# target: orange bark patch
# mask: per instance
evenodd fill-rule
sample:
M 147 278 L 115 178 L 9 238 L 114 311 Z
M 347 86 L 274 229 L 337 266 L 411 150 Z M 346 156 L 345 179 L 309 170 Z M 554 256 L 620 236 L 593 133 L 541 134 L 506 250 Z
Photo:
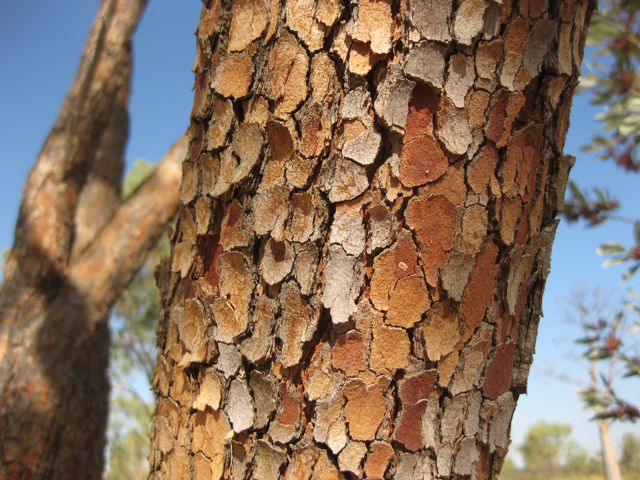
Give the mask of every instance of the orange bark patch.
M 221 298 L 218 298 L 214 304 L 214 315 L 217 326 L 216 338 L 220 341 L 232 343 L 237 336 L 246 331 L 248 324 L 248 314 L 255 280 L 251 271 L 248 257 L 238 252 L 224 252 L 220 258 L 220 292 Z
M 438 367 L 439 375 L 438 382 L 440 386 L 444 388 L 448 387 L 450 381 L 455 371 L 458 362 L 459 356 L 459 351 L 453 351 L 453 352 L 439 361 Z
M 500 235 L 504 243 L 508 245 L 513 244 L 516 226 L 521 216 L 522 210 L 522 204 L 519 198 L 516 198 L 504 201 L 500 219 Z
M 349 51 L 348 68 L 350 72 L 359 75 L 366 75 L 371 69 L 375 62 L 373 53 L 367 44 L 356 41 L 354 41 Z
M 282 320 L 278 330 L 278 335 L 282 341 L 282 345 L 279 357 L 280 362 L 287 368 L 296 365 L 300 360 L 303 354 L 303 345 L 304 339 L 310 335 L 309 329 L 314 328 L 314 313 L 308 303 L 301 294 L 299 288 L 295 282 L 287 282 L 282 287 L 280 294 L 281 309 L 282 311 L 281 316 Z
M 248 55 L 242 54 L 230 55 L 222 59 L 216 71 L 214 80 L 212 86 L 217 92 L 226 97 L 240 98 L 247 95 L 250 87 L 253 71 L 252 62 Z
M 405 368 L 409 365 L 410 345 L 408 334 L 404 329 L 385 326 L 381 320 L 374 320 L 373 325 L 373 337 L 371 345 L 370 367 L 377 372 L 386 372 L 401 368 Z
M 495 142 L 497 147 L 502 147 L 506 145 L 511 132 L 513 123 L 518 117 L 525 102 L 525 98 L 522 92 L 509 93 L 505 90 L 501 90 L 497 95 L 492 105 L 487 132 L 487 138 Z
M 265 2 L 258 0 L 245 0 L 234 2 L 232 8 L 232 15 L 229 34 L 228 50 L 233 51 L 244 50 L 250 43 L 261 36 L 268 24 L 269 20 L 266 7 Z
M 500 173 L 503 181 L 503 193 L 519 194 L 527 202 L 535 192 L 540 160 L 539 152 L 542 147 L 543 135 L 542 130 L 538 125 L 534 128 L 531 128 L 527 131 L 519 134 L 510 140 L 507 147 L 506 160 Z
M 407 117 L 401 158 L 399 168 L 399 178 L 403 185 L 410 188 L 428 183 L 437 180 L 446 172 L 448 165 L 448 160 L 437 141 L 433 137 L 433 113 L 437 107 L 437 96 L 433 90 L 423 85 L 417 85 L 413 91 L 409 106 L 409 112 Z
M 497 152 L 494 146 L 487 145 L 480 150 L 467 170 L 467 179 L 473 191 L 477 194 L 487 193 L 487 190 L 491 187 L 492 192 L 497 193 L 497 181 L 495 177 L 495 171 L 497 159 Z
M 332 363 L 333 367 L 341 370 L 348 374 L 353 374 L 366 369 L 366 362 L 364 340 L 363 335 L 359 332 L 355 330 L 351 330 L 345 334 L 339 336 L 333 349 L 332 354 Z
M 348 423 L 349 432 L 352 439 L 357 440 L 365 441 L 374 439 L 378 428 L 385 416 L 387 407 L 384 396 L 384 392 L 386 389 L 387 381 L 383 380 L 368 388 L 362 380 L 357 379 L 350 382 L 345 386 L 344 391 L 347 401 L 344 411 L 345 417 Z
M 465 182 L 463 161 L 455 165 L 451 165 L 443 176 L 437 181 L 422 188 L 420 192 L 421 194 L 423 189 L 427 197 L 441 195 L 448 199 L 453 205 L 460 206 L 464 204 L 467 194 L 467 187 Z
M 439 268 L 444 265 L 448 252 L 453 248 L 456 231 L 456 221 L 457 211 L 455 206 L 444 196 L 433 196 L 426 199 L 415 198 L 410 201 L 405 214 L 406 221 L 410 228 L 416 232 L 422 260 L 425 266 L 425 273 L 428 283 L 433 286 L 437 285 Z
M 416 451 L 424 447 L 424 441 L 421 435 L 421 418 L 427 405 L 426 401 L 434 386 L 437 378 L 437 370 L 430 370 L 407 378 L 401 382 L 399 388 L 402 405 L 402 409 L 400 419 L 394 433 L 394 438 L 401 443 L 408 449 L 412 451 Z
M 197 412 L 193 417 L 193 433 L 191 445 L 192 452 L 201 452 L 209 458 L 211 462 L 211 478 L 217 479 L 221 478 L 223 470 L 226 438 L 231 428 L 226 416 L 222 411 L 208 411 L 206 412 Z
M 459 319 L 456 311 L 452 306 L 450 301 L 445 301 L 430 311 L 426 323 L 418 327 L 423 337 L 429 360 L 433 361 L 437 361 L 454 351 L 456 344 L 460 341 L 461 337 L 459 331 Z
M 469 122 L 469 126 L 473 129 L 482 127 L 486 121 L 485 114 L 490 98 L 490 94 L 483 90 L 474 90 L 471 96 L 468 108 Z
M 309 67 L 309 61 L 306 52 L 294 36 L 289 33 L 283 33 L 270 51 L 264 81 L 264 93 L 275 102 L 275 115 L 283 119 L 296 109 L 306 98 L 308 93 L 307 84 L 307 75 Z
M 470 275 L 468 284 L 463 297 L 462 304 L 462 311 L 466 322 L 465 329 L 466 333 L 472 332 L 475 328 L 483 319 L 486 311 L 490 304 L 493 297 L 498 267 L 495 262 L 498 254 L 498 247 L 489 239 L 483 252 L 478 256 L 476 264 Z
M 398 240 L 393 246 L 379 254 L 374 260 L 371 284 L 370 298 L 374 306 L 379 310 L 385 311 L 389 309 L 390 297 L 394 289 L 397 282 L 404 277 L 415 274 L 417 267 L 417 256 L 416 247 L 411 237 L 410 233 L 405 231 L 400 236 Z
M 501 345 L 496 348 L 494 355 L 487 368 L 483 389 L 486 396 L 491 399 L 496 399 L 510 388 L 515 348 L 515 343 L 510 343 Z
M 383 478 L 389 464 L 389 462 L 394 453 L 393 449 L 388 443 L 378 442 L 380 443 L 375 443 L 371 446 L 365 462 L 364 471 L 367 478 Z
M 357 40 L 370 45 L 371 50 L 377 54 L 384 54 L 390 52 L 393 29 L 391 6 L 390 0 L 358 0 L 359 7 L 357 20 L 351 33 L 352 37 Z
M 208 8 L 203 8 L 201 12 L 200 21 L 197 34 L 199 38 L 204 39 L 215 33 L 220 16 L 221 6 L 221 2 L 215 2 Z
M 427 309 L 430 303 L 429 296 L 426 286 L 422 278 L 415 276 L 409 276 L 403 278 L 397 282 L 390 299 L 389 308 L 386 319 L 388 324 L 405 328 L 411 328 L 415 323 L 419 321 L 422 315 Z
M 410 188 L 428 183 L 437 180 L 446 172 L 448 164 L 448 160 L 437 141 L 431 137 L 427 136 L 423 136 L 415 139 L 404 145 L 399 168 L 399 178 L 403 185 Z

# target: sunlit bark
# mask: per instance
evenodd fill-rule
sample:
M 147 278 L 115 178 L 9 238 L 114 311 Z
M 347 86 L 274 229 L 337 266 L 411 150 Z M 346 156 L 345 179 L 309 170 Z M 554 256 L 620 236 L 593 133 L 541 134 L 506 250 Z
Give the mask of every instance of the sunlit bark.
M 157 394 L 151 462 L 153 478 L 442 478 L 496 478 L 507 450 L 511 418 L 519 395 L 524 392 L 532 359 L 552 240 L 571 162 L 562 151 L 591 5 L 586 0 L 543 1 L 361 0 L 344 4 L 333 0 L 246 0 L 223 3 L 213 0 L 204 7 L 198 31 L 198 52 L 190 150 L 184 165 L 178 228 L 173 236 L 172 259 L 160 276 L 165 307 L 159 329 L 159 357 L 153 384 Z

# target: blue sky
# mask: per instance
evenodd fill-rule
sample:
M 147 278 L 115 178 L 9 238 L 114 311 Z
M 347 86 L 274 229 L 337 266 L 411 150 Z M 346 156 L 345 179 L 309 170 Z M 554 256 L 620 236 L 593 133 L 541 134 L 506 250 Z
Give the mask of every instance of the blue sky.
M 54 120 L 63 98 L 73 79 L 82 48 L 98 5 L 98 0 L 22 0 L 18 2 L 0 1 L 0 173 L 0 203 L 3 207 L 0 217 L 0 249 L 11 246 L 15 220 L 25 179 Z M 565 321 L 569 298 L 575 289 L 599 286 L 619 296 L 627 286 L 640 290 L 640 273 L 625 286 L 620 284 L 621 268 L 604 269 L 594 250 L 605 240 L 617 240 L 623 243 L 631 242 L 630 227 L 611 223 L 595 230 L 562 222 L 554 246 L 551 272 L 544 299 L 544 312 L 537 344 L 537 351 L 529 382 L 529 394 L 520 398 L 512 428 L 513 441 L 517 445 L 530 425 L 541 419 L 571 423 L 576 441 L 591 451 L 598 449 L 595 424 L 589 422 L 573 387 L 554 378 L 548 373 L 552 370 L 579 377 L 583 372 L 571 358 L 572 340 L 577 334 L 576 329 Z M 160 159 L 169 146 L 187 127 L 192 100 L 192 66 L 195 53 L 195 33 L 201 2 L 197 0 L 151 0 L 135 39 L 134 81 L 130 110 L 132 119 L 131 132 L 126 158 L 128 163 L 140 157 L 155 161 Z M 638 176 L 623 173 L 609 164 L 580 153 L 580 147 L 599 127 L 593 118 L 596 112 L 583 94 L 575 97 L 571 125 L 565 151 L 579 157 L 571 177 L 583 186 L 596 185 L 607 188 L 622 201 L 622 215 L 638 216 L 637 207 L 640 203 Z M 637 380 L 622 391 L 631 399 L 640 400 Z M 616 439 L 625 431 L 640 433 L 638 425 L 613 428 Z

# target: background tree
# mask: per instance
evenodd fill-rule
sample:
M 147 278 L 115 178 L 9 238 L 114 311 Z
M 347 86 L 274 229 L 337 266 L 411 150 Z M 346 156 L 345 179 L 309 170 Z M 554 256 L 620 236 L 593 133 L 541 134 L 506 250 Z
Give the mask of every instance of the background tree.
M 523 458 L 526 470 L 536 472 L 536 476 L 541 479 L 555 476 L 562 472 L 562 461 L 566 456 L 568 452 L 571 429 L 570 425 L 545 423 L 544 421 L 536 424 L 528 431 L 522 444 L 518 448 Z
M 637 436 L 630 433 L 628 433 L 623 436 L 620 463 L 625 479 L 636 477 L 640 477 L 640 437 Z
M 124 149 L 128 132 L 127 107 L 131 68 L 131 39 L 146 2 L 142 0 L 103 0 L 84 51 L 76 77 L 25 186 L 13 246 L 6 265 L 0 300 L 0 470 L 10 478 L 75 478 L 79 472 L 90 479 L 101 476 L 109 389 L 107 375 L 109 343 L 107 319 L 110 306 L 143 262 L 145 254 L 154 244 L 174 212 L 180 180 L 180 161 L 186 149 L 186 140 L 178 141 L 146 182 L 123 203 L 120 199 Z
M 533 2 L 435 1 L 280 2 L 205 3 L 198 30 L 195 96 L 190 128 L 191 146 L 184 164 L 180 206 L 170 262 L 161 270 L 162 304 L 154 385 L 158 398 L 154 419 L 151 465 L 153 478 L 340 478 L 363 475 L 391 478 L 458 477 L 496 478 L 506 452 L 510 421 L 518 395 L 524 391 L 534 345 L 551 244 L 571 162 L 561 154 L 591 2 Z
M 640 173 L 640 161 L 638 157 L 638 146 L 640 142 L 640 78 L 638 74 L 640 63 L 640 20 L 638 16 L 640 4 L 637 0 L 604 0 L 592 18 L 588 42 L 592 47 L 587 73 L 581 80 L 582 88 L 590 94 L 594 105 L 601 107 L 601 112 L 598 117 L 602 124 L 603 133 L 594 136 L 584 148 L 585 152 L 597 152 L 600 160 L 613 162 L 619 167 L 632 174 Z M 619 203 L 610 193 L 594 187 L 590 193 L 571 182 L 570 187 L 571 196 L 565 204 L 565 216 L 569 221 L 585 220 L 591 227 L 609 220 L 620 221 L 631 225 L 633 242 L 626 246 L 617 241 L 605 243 L 600 250 L 601 254 L 609 257 L 605 265 L 626 264 L 627 268 L 623 278 L 628 278 L 640 268 L 640 219 L 622 217 L 616 213 Z
M 571 429 L 569 425 L 553 423 L 548 423 L 543 421 L 532 426 L 526 434 L 522 444 L 516 446 L 512 451 L 519 451 L 522 456 L 522 467 L 518 468 L 510 458 L 512 454 L 511 452 L 505 462 L 505 467 L 501 474 L 501 479 L 508 480 L 598 480 L 603 478 L 602 460 L 589 454 L 579 447 L 571 438 Z M 635 480 L 640 478 L 637 472 L 629 472 L 629 476 L 624 476 L 625 480 Z M 633 435 L 629 435 L 629 439 L 637 439 Z
M 627 305 L 632 316 L 630 320 L 627 311 L 622 310 L 607 314 L 598 303 L 597 294 L 591 304 L 576 301 L 576 320 L 583 331 L 583 336 L 576 341 L 586 347 L 583 352 L 583 356 L 588 362 L 588 383 L 579 391 L 586 408 L 594 413 L 594 419 L 597 423 L 602 452 L 605 477 L 609 480 L 619 480 L 621 476 L 612 441 L 609 432 L 611 420 L 628 421 L 636 421 L 640 416 L 638 408 L 621 398 L 617 393 L 616 384 L 623 377 L 633 377 L 638 375 L 639 346 L 637 334 L 640 330 L 640 308 L 632 302 Z

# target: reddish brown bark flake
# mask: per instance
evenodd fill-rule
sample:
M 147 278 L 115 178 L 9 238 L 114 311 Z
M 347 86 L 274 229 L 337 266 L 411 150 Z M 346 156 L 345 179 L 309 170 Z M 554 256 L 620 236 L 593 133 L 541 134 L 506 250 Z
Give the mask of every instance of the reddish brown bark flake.
M 508 390 L 511 384 L 512 370 L 515 351 L 515 343 L 511 343 L 503 344 L 496 347 L 493 357 L 488 365 L 485 377 L 483 389 L 486 396 L 491 399 L 496 399 Z
M 292 136 L 287 127 L 280 123 L 276 122 L 268 122 L 266 128 L 267 137 L 271 152 L 271 158 L 276 161 L 285 160 L 289 159 L 293 155 L 294 149 Z
M 341 370 L 348 374 L 353 374 L 366 369 L 366 355 L 363 335 L 359 332 L 355 330 L 351 330 L 345 334 L 339 336 L 332 351 L 332 365 L 336 368 Z
M 493 146 L 487 145 L 479 151 L 471 164 L 467 167 L 467 181 L 476 194 L 487 194 L 489 190 L 494 194 L 499 193 L 499 188 L 495 174 L 497 159 L 497 151 Z
M 437 103 L 437 96 L 433 89 L 418 84 L 413 91 L 409 107 L 409 111 L 406 122 L 402 153 L 399 169 L 399 178 L 403 185 L 410 188 L 432 182 L 441 177 L 447 170 L 448 160 L 437 141 L 433 137 L 433 116 Z
M 437 370 L 430 370 L 408 377 L 400 382 L 399 392 L 402 408 L 399 421 L 394 433 L 394 438 L 411 451 L 416 451 L 424 447 L 424 441 L 421 434 L 421 417 L 427 405 L 427 400 L 435 384 L 437 377 Z
M 520 4 L 520 11 L 522 16 L 526 17 L 535 18 L 539 18 L 544 12 L 548 8 L 548 4 L 549 0 L 526 0 Z
M 448 165 L 448 160 L 438 143 L 435 139 L 426 135 L 417 137 L 409 142 L 403 147 L 399 178 L 403 185 L 409 188 L 425 184 L 436 180 L 444 174 Z
M 494 294 L 494 287 L 498 270 L 498 266 L 496 263 L 498 252 L 498 247 L 490 240 L 486 245 L 482 253 L 478 256 L 476 264 L 470 275 L 469 282 L 465 291 L 462 302 L 462 310 L 465 320 L 465 333 L 472 332 L 475 328 L 482 320 L 488 307 L 489 307 Z
M 449 200 L 442 196 L 433 196 L 426 199 L 414 198 L 410 200 L 405 215 L 408 226 L 415 231 L 418 240 L 421 258 L 424 264 L 426 278 L 429 284 L 433 286 L 437 285 L 439 268 L 445 264 L 447 253 L 453 248 L 456 231 L 457 209 Z

